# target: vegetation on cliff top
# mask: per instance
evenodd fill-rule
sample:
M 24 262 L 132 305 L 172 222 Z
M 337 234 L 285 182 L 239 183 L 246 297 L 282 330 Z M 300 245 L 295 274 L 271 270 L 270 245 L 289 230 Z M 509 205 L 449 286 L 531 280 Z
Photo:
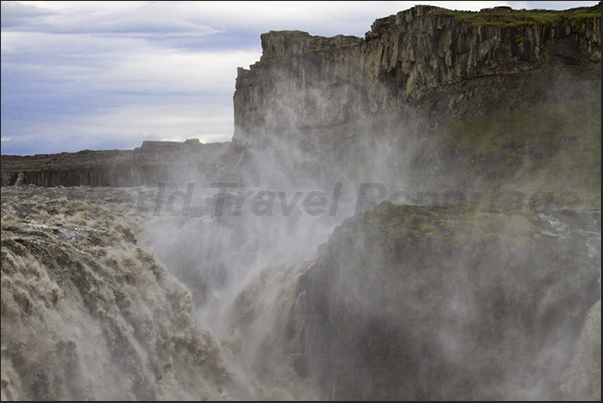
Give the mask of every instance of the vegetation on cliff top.
M 458 203 L 454 201 L 440 206 L 418 205 L 394 205 L 388 201 L 383 202 L 374 210 L 365 212 L 360 216 L 346 220 L 344 225 L 335 230 L 334 237 L 340 240 L 344 239 L 359 246 L 384 248 L 384 250 L 393 250 L 400 246 L 407 246 L 438 239 L 443 240 L 452 244 L 487 241 L 494 237 L 507 240 L 512 243 L 522 243 L 538 241 L 543 231 L 555 231 L 549 222 L 538 217 L 538 213 L 527 208 L 517 209 L 513 211 L 504 210 L 511 214 L 489 213 L 489 204 L 478 200 Z
M 601 2 L 597 5 L 589 8 L 576 8 L 562 11 L 544 10 L 514 10 L 508 7 L 497 7 L 490 9 L 484 9 L 479 12 L 448 10 L 442 10 L 437 12 L 438 15 L 449 15 L 454 16 L 457 21 L 463 22 L 475 26 L 485 26 L 508 27 L 518 28 L 538 24 L 546 26 L 551 26 L 559 20 L 582 21 L 588 19 L 601 17 Z

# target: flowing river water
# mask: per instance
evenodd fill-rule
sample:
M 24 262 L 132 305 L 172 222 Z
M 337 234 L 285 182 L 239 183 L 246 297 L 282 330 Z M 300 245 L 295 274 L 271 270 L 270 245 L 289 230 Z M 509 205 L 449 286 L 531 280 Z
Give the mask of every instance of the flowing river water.
M 197 191 L 189 215 L 177 214 L 182 205 L 158 210 L 156 188 L 43 188 L 31 187 L 2 189 L 2 400 L 93 399 L 220 399 L 305 400 L 326 399 L 308 377 L 303 379 L 293 365 L 297 351 L 289 324 L 306 320 L 302 312 L 296 312 L 304 295 L 295 293 L 299 278 L 316 262 L 318 246 L 326 242 L 335 227 L 354 212 L 343 203 L 338 214 L 307 215 L 297 206 L 287 214 L 236 214 L 236 205 L 225 201 L 223 214 L 212 214 L 220 199 L 215 188 Z M 600 230 L 569 228 L 557 217 L 546 216 L 554 229 L 541 235 L 559 237 L 581 230 L 591 258 L 600 260 Z M 600 323 L 600 301 L 587 319 Z M 576 383 L 588 375 L 577 373 L 571 382 Z

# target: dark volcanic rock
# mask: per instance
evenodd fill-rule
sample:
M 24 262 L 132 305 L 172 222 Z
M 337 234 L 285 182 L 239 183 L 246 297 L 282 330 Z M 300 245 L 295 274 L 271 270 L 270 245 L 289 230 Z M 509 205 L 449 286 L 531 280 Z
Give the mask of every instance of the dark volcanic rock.
M 549 399 L 562 397 L 560 379 L 573 354 L 587 313 L 600 297 L 599 276 L 600 256 L 589 256 L 588 244 L 579 233 L 568 230 L 562 236 L 545 220 L 529 213 L 505 216 L 444 207 L 394 206 L 384 204 L 382 208 L 348 220 L 334 231 L 328 243 L 322 246 L 318 261 L 300 280 L 297 293 L 304 296 L 304 318 L 293 323 L 300 337 L 296 366 L 301 374 L 313 374 L 327 396 L 337 399 L 432 400 L 522 398 L 527 397 Z M 575 215 L 558 212 L 554 215 L 561 220 L 567 217 L 569 225 L 576 221 Z
M 100 186 L 113 187 L 149 185 L 156 186 L 160 183 L 182 185 L 191 182 L 207 182 L 224 174 L 224 168 L 234 158 L 236 153 L 230 143 L 201 144 L 198 140 L 188 140 L 184 142 L 168 142 L 144 141 L 141 147 L 131 150 L 118 150 L 96 151 L 86 150 L 75 153 L 46 154 L 31 156 L 2 156 L 2 186 L 15 185 L 18 174 L 23 173 L 23 185 L 54 186 Z
M 318 142 L 324 134 L 321 129 L 356 122 L 358 127 L 367 127 L 362 122 L 368 118 L 381 119 L 392 114 L 397 117 L 406 114 L 409 104 L 424 112 L 429 122 L 447 117 L 483 116 L 496 111 L 523 108 L 549 102 L 563 102 L 569 99 L 600 99 L 600 6 L 563 12 L 539 10 L 520 11 L 497 8 L 479 13 L 459 12 L 428 6 L 417 6 L 392 16 L 376 20 L 364 39 L 340 36 L 324 38 L 297 31 L 270 32 L 262 35 L 263 57 L 248 70 L 239 68 L 234 99 L 235 107 L 235 141 L 241 144 L 260 145 L 267 141 L 263 136 L 276 134 L 284 136 L 306 127 L 305 137 Z M 551 99 L 551 87 L 559 86 L 560 99 Z

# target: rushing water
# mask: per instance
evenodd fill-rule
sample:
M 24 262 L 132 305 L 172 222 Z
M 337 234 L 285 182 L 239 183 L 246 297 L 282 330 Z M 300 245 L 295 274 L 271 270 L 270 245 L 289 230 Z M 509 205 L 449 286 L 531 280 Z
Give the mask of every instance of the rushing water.
M 225 399 L 257 398 L 264 399 L 319 398 L 314 389 L 298 376 L 289 363 L 293 349 L 283 341 L 284 329 L 293 300 L 297 277 L 307 269 L 318 244 L 324 242 L 335 220 L 289 221 L 251 215 L 212 217 L 208 214 L 176 217 L 162 211 L 153 216 L 156 197 L 133 205 L 127 195 L 153 194 L 153 189 L 67 188 L 27 188 L 2 188 L 2 399 Z M 199 194 L 197 199 L 203 203 L 206 194 Z
M 179 214 L 183 205 L 176 203 L 170 209 L 157 203 L 157 188 L 41 188 L 33 187 L 2 189 L 2 400 L 66 399 L 324 399 L 309 378 L 301 378 L 293 365 L 297 351 L 288 323 L 304 321 L 304 315 L 296 311 L 304 295 L 296 295 L 297 280 L 316 262 L 317 247 L 327 241 L 334 228 L 353 211 L 343 203 L 338 214 L 307 215 L 298 206 L 285 215 L 286 206 L 276 204 L 274 214 L 236 214 L 236 204 L 225 199 L 223 214 L 215 215 L 217 189 L 197 189 L 188 215 Z M 551 215 L 552 230 L 541 236 L 559 236 L 582 231 L 590 257 L 600 260 L 600 231 L 568 227 Z M 598 369 L 585 370 L 578 357 L 569 384 L 578 384 Z M 590 329 L 600 326 L 600 306 L 589 313 Z M 596 335 L 583 335 L 580 354 L 587 354 Z

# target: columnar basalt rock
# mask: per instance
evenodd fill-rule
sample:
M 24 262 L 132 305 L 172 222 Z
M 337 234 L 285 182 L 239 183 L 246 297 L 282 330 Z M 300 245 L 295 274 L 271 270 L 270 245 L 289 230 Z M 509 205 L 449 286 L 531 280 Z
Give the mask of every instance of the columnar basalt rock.
M 242 144 L 258 145 L 263 143 L 262 133 L 278 133 L 282 135 L 303 128 L 316 128 L 338 125 L 370 115 L 392 112 L 399 115 L 409 105 L 420 105 L 436 90 L 460 85 L 474 79 L 519 75 L 556 66 L 579 66 L 579 70 L 600 69 L 601 51 L 600 22 L 600 6 L 563 12 L 514 10 L 503 7 L 483 11 L 479 13 L 457 12 L 430 6 L 417 6 L 392 16 L 376 20 L 364 39 L 344 36 L 325 38 L 298 31 L 270 32 L 262 35 L 263 58 L 248 70 L 239 68 L 235 96 L 235 141 Z M 490 92 L 487 80 L 479 82 L 477 94 L 467 91 L 466 104 L 474 96 L 473 108 L 480 108 L 487 96 L 478 92 Z M 517 91 L 530 94 L 551 82 L 526 75 L 527 82 L 534 82 Z M 582 96 L 600 97 L 600 88 Z M 511 105 L 501 104 L 497 109 L 510 109 Z M 558 71 L 546 71 L 553 78 Z M 596 71 L 589 79 L 598 76 Z

